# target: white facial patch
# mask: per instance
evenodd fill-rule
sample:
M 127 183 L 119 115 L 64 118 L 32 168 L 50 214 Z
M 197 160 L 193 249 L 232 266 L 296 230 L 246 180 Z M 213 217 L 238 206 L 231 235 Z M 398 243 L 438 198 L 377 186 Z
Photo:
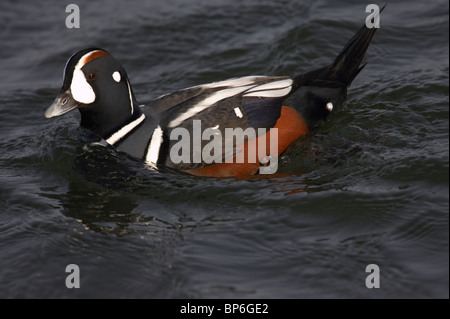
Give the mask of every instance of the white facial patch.
M 330 102 L 329 101 L 326 105 L 326 109 L 331 112 L 333 109 L 333 104 Z
M 80 68 L 85 64 L 79 64 L 84 60 L 80 58 L 80 60 L 75 67 L 70 88 L 73 98 L 78 102 L 85 104 L 90 104 L 94 102 L 96 98 L 96 96 L 91 85 L 87 81 L 83 72 Z
M 114 80 L 114 81 L 119 82 L 121 81 L 121 76 L 119 72 L 117 71 L 115 71 L 112 75 L 112 76 Z

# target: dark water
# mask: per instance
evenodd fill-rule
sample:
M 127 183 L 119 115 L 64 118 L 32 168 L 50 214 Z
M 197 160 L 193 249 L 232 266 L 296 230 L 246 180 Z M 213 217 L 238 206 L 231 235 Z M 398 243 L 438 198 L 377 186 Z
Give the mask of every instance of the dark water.
M 77 1 L 81 11 L 81 29 L 67 29 L 65 7 L 70 1 L 1 1 L 0 12 L 0 298 L 110 297 L 115 298 L 405 298 L 449 298 L 449 93 L 448 1 L 395 1 L 382 14 L 382 23 L 365 58 L 369 63 L 350 88 L 346 111 L 336 114 L 309 138 L 301 141 L 283 157 L 279 177 L 246 180 L 198 178 L 170 172 L 149 171 L 142 164 L 96 147 L 83 149 L 86 133 L 78 127 L 79 115 L 75 112 L 47 121 L 42 114 L 60 89 L 64 64 L 71 54 L 84 47 L 98 46 L 109 50 L 126 68 L 139 102 L 185 87 L 247 74 L 290 75 L 327 65 L 365 20 L 365 4 L 349 1 L 233 1 L 128 1 L 114 4 L 108 1 Z M 367 264 L 378 264 L 382 283 L 380 289 L 367 289 L 365 284 Z M 65 285 L 67 264 L 78 264 L 81 276 L 81 289 L 68 289 Z

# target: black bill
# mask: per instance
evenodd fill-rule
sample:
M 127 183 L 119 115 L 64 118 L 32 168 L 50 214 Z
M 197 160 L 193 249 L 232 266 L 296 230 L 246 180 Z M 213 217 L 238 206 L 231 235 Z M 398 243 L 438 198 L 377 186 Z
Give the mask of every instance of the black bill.
M 45 115 L 46 118 L 50 118 L 64 114 L 78 107 L 79 103 L 75 101 L 69 89 L 68 91 L 63 92 L 58 96 L 50 107 L 46 110 Z

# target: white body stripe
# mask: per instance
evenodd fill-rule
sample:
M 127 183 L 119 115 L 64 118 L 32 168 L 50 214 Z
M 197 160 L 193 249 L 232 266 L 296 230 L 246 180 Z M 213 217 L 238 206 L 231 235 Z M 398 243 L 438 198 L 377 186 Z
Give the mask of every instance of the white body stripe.
M 243 118 L 243 114 L 239 107 L 234 108 L 234 111 L 237 117 L 242 118 Z
M 113 145 L 123 138 L 125 136 L 142 122 L 143 122 L 145 118 L 144 114 L 143 113 L 140 117 L 126 125 L 106 139 L 106 142 L 111 145 Z
M 200 112 L 208 108 L 213 105 L 219 101 L 233 96 L 243 92 L 253 86 L 243 86 L 241 87 L 225 89 L 218 91 L 214 93 L 205 99 L 189 109 L 170 122 L 167 127 L 176 127 L 187 119 L 194 116 Z
M 255 81 L 259 78 L 263 78 L 267 76 L 264 76 L 257 75 L 255 76 L 249 76 L 236 78 L 232 78 L 227 80 L 214 82 L 207 84 L 203 84 L 190 87 L 182 89 L 181 91 L 183 91 L 198 88 L 208 89 L 215 88 L 223 87 L 226 88 L 235 88 L 243 86 L 254 85 L 255 85 Z M 158 99 L 162 98 L 171 94 L 173 93 L 166 93 L 156 98 Z
M 285 79 L 278 81 L 272 82 L 257 86 L 249 90 L 244 96 L 249 97 L 281 97 L 287 95 L 291 91 L 292 87 L 293 79 Z
M 247 77 L 233 78 L 223 81 L 213 82 L 213 83 L 196 86 L 197 87 L 209 88 L 226 87 L 233 87 L 231 88 L 245 86 L 254 84 L 255 82 L 258 78 L 262 78 L 265 76 L 245 76 Z
M 168 128 L 176 127 L 186 120 L 192 117 L 222 100 L 244 92 L 244 97 L 266 97 L 270 98 L 277 97 L 283 97 L 289 94 L 292 89 L 293 79 L 288 78 L 259 85 L 255 85 L 256 80 L 260 78 L 264 78 L 264 76 L 248 76 L 246 77 L 236 78 L 193 87 L 185 89 L 200 88 L 217 88 L 224 87 L 224 89 L 217 91 L 179 115 L 168 124 Z M 237 117 L 242 118 L 243 114 L 240 108 L 237 106 L 234 110 Z
M 152 135 L 151 141 L 147 152 L 145 161 L 151 166 L 155 166 L 157 162 L 158 161 L 160 148 L 163 141 L 163 132 L 160 126 L 158 126 L 154 131 Z
M 269 90 L 280 89 L 288 87 L 292 85 L 293 81 L 292 79 L 283 79 L 285 80 L 274 81 L 276 82 L 271 82 L 257 86 L 256 87 L 249 90 L 248 92 L 260 91 Z
M 291 91 L 292 87 L 287 87 L 287 88 L 276 90 L 257 91 L 255 92 L 250 93 L 243 95 L 246 97 L 273 97 L 271 98 L 278 97 L 282 97 L 287 95 Z

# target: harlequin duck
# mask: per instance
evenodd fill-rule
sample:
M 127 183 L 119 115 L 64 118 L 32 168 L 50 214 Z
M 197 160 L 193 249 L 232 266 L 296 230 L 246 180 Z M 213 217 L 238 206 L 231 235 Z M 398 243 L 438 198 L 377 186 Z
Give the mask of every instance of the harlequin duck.
M 327 119 L 329 114 L 341 108 L 346 98 L 347 88 L 365 65 L 359 66 L 376 30 L 363 26 L 351 39 L 331 65 L 295 77 L 281 76 L 247 76 L 191 87 L 158 97 L 144 105 L 138 104 L 125 70 L 109 52 L 99 48 L 84 49 L 74 54 L 65 65 L 63 86 L 59 95 L 45 113 L 46 118 L 58 116 L 76 108 L 81 114 L 81 126 L 93 132 L 103 144 L 142 160 L 152 167 L 164 166 L 196 175 L 221 177 L 256 174 L 278 157 L 296 140 Z M 256 158 L 250 154 L 256 152 Z

